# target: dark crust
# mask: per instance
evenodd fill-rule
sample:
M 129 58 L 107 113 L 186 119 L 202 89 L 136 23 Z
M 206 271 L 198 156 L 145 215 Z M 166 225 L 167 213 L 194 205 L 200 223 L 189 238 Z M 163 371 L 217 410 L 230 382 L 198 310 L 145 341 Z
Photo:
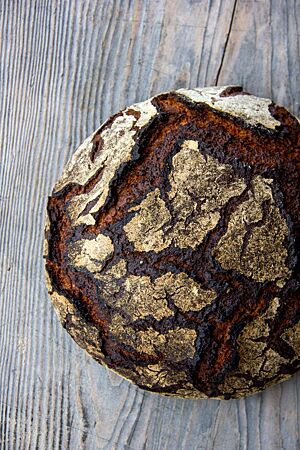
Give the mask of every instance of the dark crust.
M 220 97 L 226 97 L 240 95 L 249 95 L 247 92 L 243 91 L 243 87 L 241 86 L 229 86 L 223 90 L 220 95 Z
M 251 126 L 242 120 L 214 110 L 205 104 L 196 104 L 174 93 L 168 93 L 156 97 L 151 101 L 159 113 L 149 124 L 137 132 L 132 160 L 121 167 L 111 183 L 109 195 L 103 207 L 95 214 L 96 226 L 80 225 L 73 229 L 65 208 L 72 197 L 92 189 L 101 176 L 101 171 L 95 174 L 85 186 L 71 184 L 49 197 L 47 209 L 51 227 L 46 236 L 49 246 L 46 268 L 54 290 L 63 295 L 73 303 L 84 320 L 98 327 L 102 342 L 103 362 L 116 370 L 120 367 L 134 371 L 136 367 L 159 362 L 160 358 L 138 353 L 128 346 L 110 338 L 108 328 L 112 313 L 101 296 L 101 283 L 95 280 L 90 273 L 79 270 L 69 264 L 67 249 L 69 242 L 84 238 L 93 238 L 101 232 L 111 238 L 115 247 L 114 256 L 107 262 L 106 269 L 125 257 L 129 275 L 149 275 L 152 280 L 168 272 L 178 273 L 184 272 L 207 288 L 214 289 L 218 295 L 212 303 L 197 313 L 193 312 L 183 313 L 169 300 L 170 307 L 174 312 L 174 316 L 158 321 L 151 317 L 142 318 L 134 324 L 137 330 L 150 325 L 159 332 L 164 333 L 176 326 L 193 329 L 197 332 L 196 355 L 188 368 L 188 375 L 195 387 L 209 396 L 234 397 L 237 393 L 229 394 L 218 389 L 228 374 L 237 367 L 239 359 L 237 339 L 245 325 L 261 315 L 274 297 L 281 297 L 281 305 L 267 340 L 267 345 L 286 358 L 294 359 L 296 353 L 280 337 L 282 332 L 295 324 L 300 318 L 299 291 L 299 196 L 297 188 L 299 184 L 299 165 L 300 125 L 294 117 L 283 108 L 272 104 L 269 111 L 281 124 L 275 131 L 259 126 Z M 170 208 L 166 193 L 170 188 L 168 182 L 172 156 L 178 151 L 183 141 L 189 139 L 198 140 L 201 152 L 233 166 L 236 172 L 244 178 L 248 187 L 255 174 L 272 177 L 278 193 L 278 205 L 289 226 L 290 236 L 286 243 L 288 254 L 288 263 L 292 273 L 289 282 L 281 289 L 273 282 L 257 282 L 233 270 L 225 272 L 212 256 L 212 250 L 226 231 L 230 215 L 244 199 L 245 194 L 231 198 L 221 212 L 221 217 L 217 225 L 196 249 L 178 249 L 172 245 L 160 252 L 136 252 L 124 233 L 123 226 L 134 215 L 127 210 L 138 203 L 157 187 L 161 189 L 163 199 Z M 277 379 L 283 374 L 292 374 L 298 370 L 300 363 L 298 359 L 281 366 Z M 100 132 L 94 136 L 94 147 L 91 154 L 92 162 L 101 148 Z M 267 378 L 263 381 L 253 379 L 254 387 L 260 390 L 272 380 Z M 242 94 L 239 87 L 224 90 L 221 96 Z M 178 385 L 171 388 L 154 387 L 153 390 L 168 393 L 184 386 Z M 178 363 L 174 363 L 171 369 L 187 370 Z M 67 328 L 74 326 L 69 320 L 63 325 Z M 110 126 L 115 117 L 104 124 Z M 85 215 L 94 205 L 88 205 Z

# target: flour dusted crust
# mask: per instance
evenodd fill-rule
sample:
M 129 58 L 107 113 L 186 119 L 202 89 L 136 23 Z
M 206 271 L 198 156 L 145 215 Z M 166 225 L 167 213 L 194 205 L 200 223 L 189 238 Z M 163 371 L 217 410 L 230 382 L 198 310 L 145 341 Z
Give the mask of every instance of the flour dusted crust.
M 67 165 L 48 200 L 45 236 L 46 282 L 55 308 L 63 325 L 77 343 L 84 348 L 99 362 L 147 390 L 165 395 L 192 398 L 234 398 L 249 395 L 288 378 L 300 368 L 300 311 L 297 242 L 299 223 L 299 163 L 300 125 L 298 119 L 270 100 L 247 94 L 238 85 L 206 88 L 185 89 L 164 93 L 125 109 L 108 120 L 81 145 Z

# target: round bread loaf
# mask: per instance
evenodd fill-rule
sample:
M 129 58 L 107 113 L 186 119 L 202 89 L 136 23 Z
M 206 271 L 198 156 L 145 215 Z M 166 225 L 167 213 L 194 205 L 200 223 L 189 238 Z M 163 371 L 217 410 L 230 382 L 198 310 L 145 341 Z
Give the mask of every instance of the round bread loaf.
M 288 378 L 298 370 L 300 361 L 300 334 L 299 267 L 297 263 L 297 239 L 299 235 L 299 166 L 300 124 L 296 117 L 270 100 L 249 95 L 236 85 L 167 92 L 132 106 L 111 117 L 81 145 L 67 165 L 48 202 L 45 247 L 47 284 L 53 303 L 63 325 L 76 342 L 98 361 L 144 389 L 161 394 L 195 398 L 235 398 L 248 395 Z

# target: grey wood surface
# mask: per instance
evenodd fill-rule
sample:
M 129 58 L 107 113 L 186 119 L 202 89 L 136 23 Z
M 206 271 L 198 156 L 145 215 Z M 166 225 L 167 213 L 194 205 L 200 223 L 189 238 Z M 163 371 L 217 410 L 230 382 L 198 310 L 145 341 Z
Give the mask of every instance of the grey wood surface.
M 0 56 L 0 387 L 0 449 L 70 449 L 183 450 L 206 449 L 295 450 L 300 448 L 300 373 L 289 381 L 246 399 L 227 401 L 195 401 L 167 398 L 143 392 L 97 364 L 75 344 L 59 324 L 44 286 L 42 251 L 44 213 L 47 196 L 67 160 L 82 140 L 110 115 L 126 105 L 145 99 L 153 94 L 173 88 L 235 83 L 255 94 L 271 97 L 299 115 L 300 58 L 299 51 L 300 27 L 300 0 L 291 0 L 0 0 L 1 51 Z

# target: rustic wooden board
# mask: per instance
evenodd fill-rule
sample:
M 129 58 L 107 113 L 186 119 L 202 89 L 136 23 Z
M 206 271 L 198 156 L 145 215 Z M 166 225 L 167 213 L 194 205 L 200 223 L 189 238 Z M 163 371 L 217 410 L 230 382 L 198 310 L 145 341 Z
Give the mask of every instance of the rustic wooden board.
M 300 23 L 300 0 L 294 0 L 101 0 L 1 0 L 0 5 L 1 50 L 0 55 L 0 211 L 0 440 L 2 449 L 124 449 L 139 450 L 216 449 L 295 450 L 300 448 L 300 373 L 289 381 L 246 399 L 227 401 L 189 401 L 165 398 L 145 393 L 98 365 L 74 343 L 60 325 L 53 310 L 44 285 L 42 251 L 44 212 L 47 196 L 64 165 L 79 143 L 110 115 L 124 106 L 170 88 L 232 83 L 242 84 L 254 94 L 270 96 L 299 115 L 300 57 L 299 53 Z

